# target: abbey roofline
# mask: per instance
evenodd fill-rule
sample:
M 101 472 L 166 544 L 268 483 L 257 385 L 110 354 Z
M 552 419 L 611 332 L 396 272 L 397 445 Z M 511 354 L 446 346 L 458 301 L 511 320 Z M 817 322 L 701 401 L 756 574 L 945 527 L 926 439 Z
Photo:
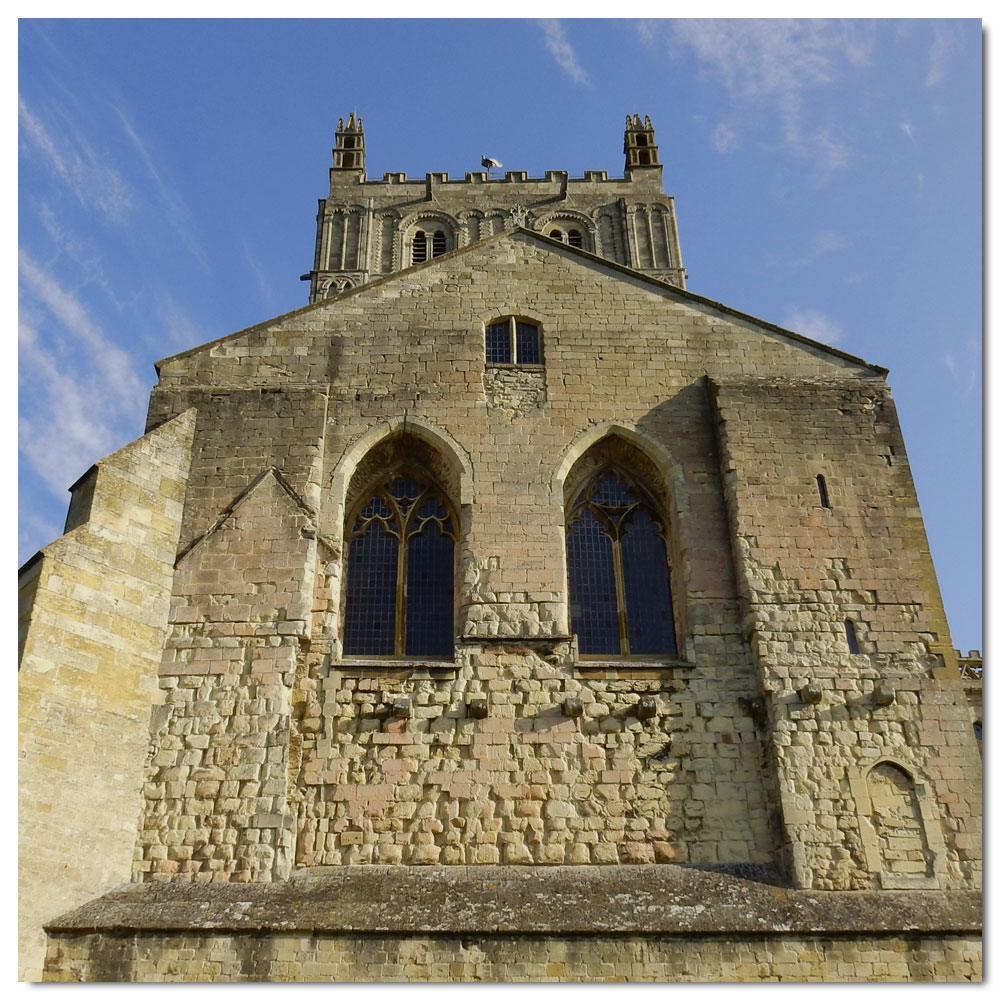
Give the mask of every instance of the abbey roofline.
M 822 351 L 855 365 L 866 367 L 883 379 L 887 377 L 889 369 L 721 303 L 587 251 L 522 227 L 516 227 L 511 230 L 489 236 L 469 245 L 371 280 L 323 299 L 154 362 L 154 368 L 159 376 L 161 366 L 169 362 L 190 356 L 228 340 L 249 334 L 350 298 L 361 292 L 382 286 L 506 239 L 515 237 L 531 239 L 543 246 L 580 259 L 591 265 L 623 276 L 669 295 L 678 301 L 696 303 L 785 338 Z

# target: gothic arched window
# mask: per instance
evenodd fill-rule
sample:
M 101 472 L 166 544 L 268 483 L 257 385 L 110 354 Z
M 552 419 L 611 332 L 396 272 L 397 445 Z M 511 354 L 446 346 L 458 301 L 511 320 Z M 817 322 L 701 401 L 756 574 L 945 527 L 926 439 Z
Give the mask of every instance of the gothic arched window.
M 677 655 L 664 520 L 646 494 L 622 472 L 609 467 L 587 481 L 572 504 L 567 519 L 567 557 L 571 628 L 578 638 L 580 655 Z
M 344 640 L 344 655 L 452 657 L 454 650 L 454 550 L 456 538 L 456 521 L 444 492 L 415 474 L 401 473 L 368 491 L 352 517 L 348 519 Z

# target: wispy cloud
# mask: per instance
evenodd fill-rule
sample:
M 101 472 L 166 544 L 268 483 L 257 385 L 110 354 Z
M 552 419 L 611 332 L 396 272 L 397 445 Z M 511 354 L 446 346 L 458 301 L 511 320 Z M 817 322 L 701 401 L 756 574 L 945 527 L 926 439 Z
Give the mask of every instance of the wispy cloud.
M 164 357 L 173 352 L 183 351 L 212 339 L 217 335 L 203 329 L 188 315 L 172 295 L 168 293 L 163 293 L 157 296 L 157 314 L 162 324 L 164 336 L 157 344 L 158 357 Z
M 963 398 L 969 396 L 973 391 L 981 375 L 981 344 L 976 338 L 970 338 L 966 342 L 959 358 L 956 358 L 954 351 L 947 351 L 942 358 L 943 364 L 962 391 Z
M 588 75 L 578 62 L 575 51 L 566 37 L 562 22 L 555 19 L 540 19 L 538 23 L 542 29 L 546 47 L 552 55 L 560 68 L 568 74 L 575 83 L 582 85 L 591 85 Z
M 274 309 L 276 300 L 271 283 L 256 257 L 253 253 L 248 242 L 243 240 L 243 249 L 245 257 L 255 277 L 263 299 L 269 309 Z
M 207 257 L 199 240 L 195 234 L 196 228 L 192 214 L 175 188 L 164 179 L 146 145 L 121 109 L 115 105 L 114 110 L 118 116 L 121 126 L 138 154 L 145 170 L 153 181 L 158 196 L 164 207 L 162 218 L 172 227 L 189 251 L 203 266 L 207 268 Z
M 26 149 L 41 157 L 51 170 L 85 207 L 97 209 L 106 219 L 115 223 L 122 223 L 132 210 L 133 200 L 130 188 L 118 172 L 89 145 L 69 122 L 60 122 L 57 139 L 39 116 L 19 96 L 19 117 L 22 138 Z
M 64 498 L 66 488 L 91 463 L 134 433 L 141 420 L 143 401 L 149 386 L 138 375 L 130 357 L 106 336 L 77 297 L 23 250 L 18 258 L 23 300 L 19 333 L 19 355 L 23 396 L 30 402 L 20 423 L 20 447 L 30 464 L 58 498 Z
M 928 69 L 925 81 L 927 88 L 933 88 L 943 82 L 947 74 L 951 60 L 960 47 L 962 38 L 952 25 L 945 23 L 938 22 L 933 24 L 933 37 L 928 58 Z
M 822 343 L 830 345 L 839 342 L 842 336 L 842 330 L 838 325 L 818 311 L 813 309 L 803 309 L 793 306 L 786 312 L 781 324 L 785 328 Z
M 663 23 L 643 21 L 636 30 L 640 39 L 649 44 L 666 34 L 666 41 L 673 51 L 690 50 L 705 73 L 719 81 L 741 113 L 749 105 L 767 109 L 778 117 L 783 149 L 809 161 L 827 173 L 843 168 L 852 158 L 846 135 L 836 125 L 812 123 L 806 111 L 806 93 L 838 84 L 849 73 L 869 62 L 874 44 L 874 29 L 863 22 L 770 19 L 762 20 L 682 19 Z M 713 145 L 721 152 L 729 152 L 742 140 L 736 124 L 746 118 L 742 113 L 728 115 L 713 134 Z

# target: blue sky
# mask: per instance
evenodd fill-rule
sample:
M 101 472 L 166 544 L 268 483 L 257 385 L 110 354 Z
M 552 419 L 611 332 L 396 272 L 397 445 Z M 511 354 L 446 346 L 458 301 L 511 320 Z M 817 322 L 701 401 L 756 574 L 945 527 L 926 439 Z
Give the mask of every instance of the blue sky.
M 70 485 L 96 460 L 141 434 L 155 360 L 306 304 L 307 284 L 297 279 L 312 266 L 316 199 L 325 195 L 336 118 L 357 110 L 365 119 L 368 174 L 477 171 L 482 152 L 535 176 L 549 169 L 621 171 L 625 114 L 650 115 L 656 128 L 666 192 L 675 197 L 689 289 L 888 367 L 956 646 L 982 648 L 981 25 L 976 21 L 512 20 L 140 20 L 21 20 L 19 33 L 20 561 L 61 533 Z

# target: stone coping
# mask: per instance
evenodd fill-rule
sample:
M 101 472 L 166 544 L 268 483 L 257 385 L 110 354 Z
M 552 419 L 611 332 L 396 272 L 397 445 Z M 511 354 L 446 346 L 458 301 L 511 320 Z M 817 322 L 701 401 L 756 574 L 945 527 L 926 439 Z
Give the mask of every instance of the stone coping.
M 590 866 L 580 867 L 448 866 L 426 867 L 373 865 L 301 870 L 287 882 L 255 884 L 172 882 L 128 883 L 47 923 L 46 931 L 58 934 L 109 932 L 373 934 L 684 935 L 752 935 L 981 933 L 981 893 L 974 891 L 813 891 L 784 888 L 761 866 L 719 865 L 716 870 L 676 865 Z

